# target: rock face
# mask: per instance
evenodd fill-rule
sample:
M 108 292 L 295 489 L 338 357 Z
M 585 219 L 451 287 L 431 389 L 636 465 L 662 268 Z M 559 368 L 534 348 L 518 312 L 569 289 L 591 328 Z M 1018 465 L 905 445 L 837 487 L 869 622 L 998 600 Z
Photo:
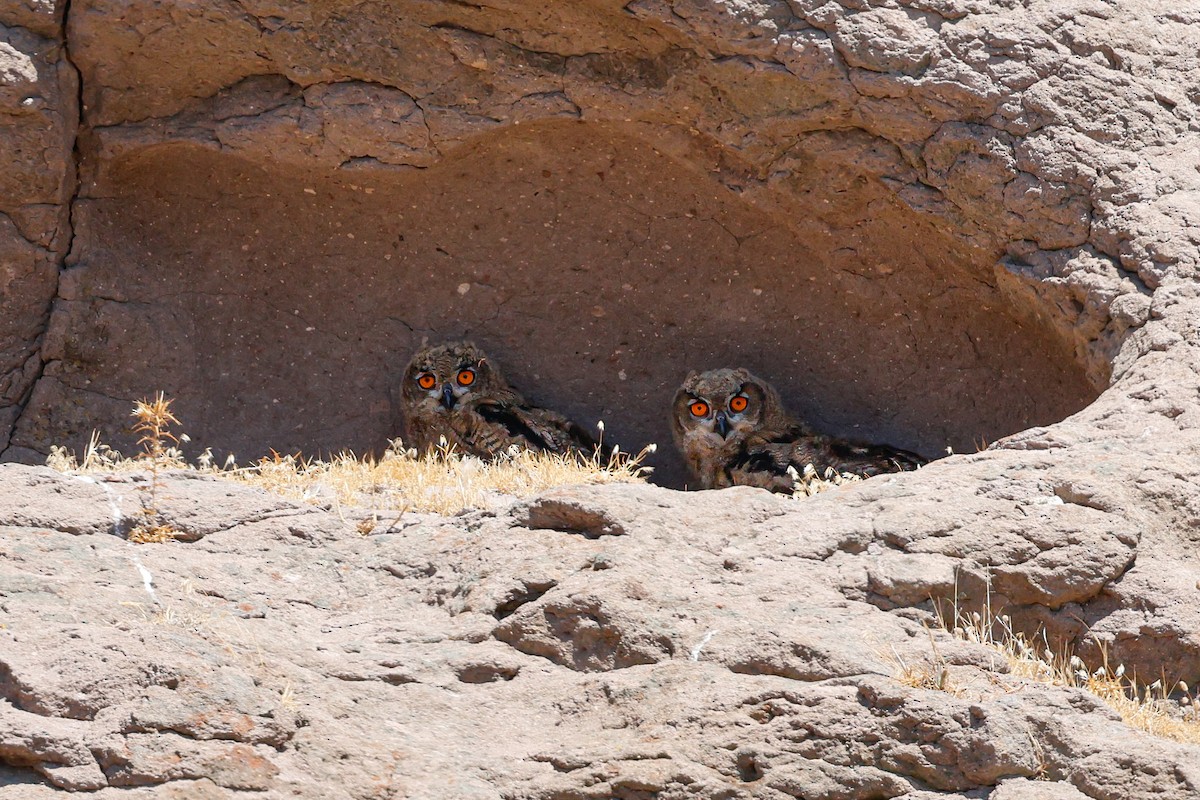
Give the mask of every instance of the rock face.
M 64 53 L 61 16 L 50 2 L 0 2 L 0 167 L 0 293 L 5 309 L 0 322 L 0 452 L 8 447 L 13 425 L 43 368 L 44 356 L 39 353 L 40 338 L 45 330 L 57 288 L 59 271 L 73 235 L 70 213 L 76 182 L 72 150 L 79 123 L 77 74 Z
M 531 501 L 451 518 L 411 515 L 363 536 L 356 523 L 366 510 L 334 512 L 296 505 L 228 482 L 182 475 L 164 481 L 156 504 L 183 535 L 178 543 L 138 546 L 120 537 L 141 504 L 145 478 L 92 480 L 14 464 L 0 468 L 0 637 L 0 797 L 40 799 L 64 789 L 106 797 L 603 798 L 1104 798 L 1200 797 L 1200 749 L 1131 731 L 1094 696 L 1013 677 L 997 653 L 924 628 L 932 596 L 977 603 L 977 581 L 991 571 L 994 601 L 1018 612 L 1092 619 L 1119 595 L 1144 608 L 1158 600 L 1130 568 L 1135 556 L 1157 576 L 1179 574 L 1161 549 L 1146 549 L 1119 498 L 1090 494 L 1053 452 L 1005 450 L 962 458 L 798 501 L 747 488 L 686 494 L 650 486 L 557 489 Z M 1193 614 L 1177 616 L 1169 671 L 1200 672 Z M 1133 670 L 1169 644 L 1162 634 L 1111 646 Z M 970 483 L 992 489 L 958 506 Z M 928 674 L 927 682 L 900 679 L 907 668 Z
M 354 515 L 303 507 L 210 479 L 172 477 L 161 504 L 185 541 L 139 548 L 121 538 L 144 481 L 89 481 L 15 464 L 0 468 L 0 797 L 39 798 L 64 788 L 103 797 L 726 798 L 1139 798 L 1200 796 L 1197 749 L 1130 732 L 1090 696 L 1005 675 L 991 653 L 924 630 L 940 600 L 1009 614 L 1017 627 L 1138 675 L 1200 681 L 1200 422 L 1199 15 L 1178 3 L 786 2 L 300 3 L 0 2 L 0 286 L 0 443 L 6 460 L 37 460 L 54 442 L 77 446 L 98 426 L 115 442 L 132 399 L 166 389 L 197 442 L 238 453 L 374 447 L 398 431 L 394 379 L 422 337 L 474 336 L 530 396 L 585 420 L 602 416 L 620 443 L 665 442 L 668 397 L 687 370 L 738 362 L 769 378 L 817 425 L 935 454 L 946 444 L 971 453 L 799 502 L 744 489 L 686 495 L 663 488 L 565 489 L 522 504 L 448 519 L 407 515 L 395 528 L 362 537 Z M 680 466 L 664 454 L 658 476 L 675 484 Z M 899 680 L 914 665 L 931 680 Z
M 161 388 L 174 396 L 196 442 L 248 458 L 268 450 L 371 450 L 401 431 L 394 394 L 400 368 L 423 338 L 475 337 L 533 398 L 589 422 L 601 418 L 626 448 L 670 441 L 664 418 L 671 394 L 688 370 L 740 363 L 769 378 L 817 426 L 939 455 L 948 444 L 960 451 L 1081 409 L 1107 385 L 1120 344 L 1148 319 L 1152 292 L 1172 275 L 1190 276 L 1196 262 L 1189 203 L 1198 179 L 1186 155 L 1195 151 L 1195 34 L 1186 11 L 1151 4 L 930 2 L 838 3 L 727 0 L 513 3 L 177 3 L 77 0 L 65 11 L 11 0 L 0 7 L 20 59 L 12 102 L 41 136 L 50 121 L 63 145 L 14 162 L 20 208 L 36 208 L 40 227 L 15 219 L 6 263 L 41 264 L 41 282 L 22 281 L 2 399 L 16 423 L 7 459 L 36 460 L 53 442 L 79 446 L 95 427 L 116 440 L 129 401 Z M 677 485 L 683 471 L 664 447 L 658 478 Z M 81 76 L 82 120 L 75 122 L 74 69 Z M 49 325 L 45 314 L 62 264 Z M 81 175 L 74 188 L 71 142 Z

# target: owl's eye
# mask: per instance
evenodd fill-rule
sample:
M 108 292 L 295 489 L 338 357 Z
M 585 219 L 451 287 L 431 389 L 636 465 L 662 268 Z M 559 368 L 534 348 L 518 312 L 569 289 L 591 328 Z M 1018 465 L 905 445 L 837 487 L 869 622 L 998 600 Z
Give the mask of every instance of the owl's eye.
M 690 405 L 689 409 L 692 415 L 698 418 L 707 416 L 709 409 L 708 404 L 702 401 L 695 401 Z
M 417 382 L 420 387 L 427 390 L 432 389 L 436 384 L 436 380 L 435 376 L 429 373 L 423 373 L 417 377 Z
M 459 385 L 464 386 L 470 386 L 476 381 L 476 375 L 474 371 L 470 369 L 464 369 L 459 371 L 456 379 Z
M 729 405 L 730 410 L 735 413 L 741 413 L 748 407 L 748 398 L 743 395 L 737 395 L 730 400 Z

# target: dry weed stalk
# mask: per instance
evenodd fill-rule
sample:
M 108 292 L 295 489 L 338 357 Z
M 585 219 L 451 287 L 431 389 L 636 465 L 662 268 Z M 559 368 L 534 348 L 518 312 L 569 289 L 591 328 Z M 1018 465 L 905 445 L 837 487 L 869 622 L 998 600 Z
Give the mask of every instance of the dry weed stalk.
M 948 666 L 936 656 L 932 662 L 909 663 L 893 648 L 887 659 L 893 665 L 893 677 L 901 683 L 909 687 L 946 692 L 958 697 L 962 692 L 952 680 Z
M 932 657 L 919 663 L 907 663 L 893 645 L 888 653 L 883 654 L 885 661 L 892 663 L 894 677 L 903 684 L 915 688 L 942 691 L 960 697 L 964 691 L 952 679 L 948 662 L 939 649 L 931 628 L 925 627 L 928 636 Z
M 142 518 L 128 534 L 129 540 L 136 543 L 162 543 L 175 538 L 179 533 L 163 519 L 158 507 L 158 498 L 161 487 L 161 472 L 164 468 L 182 465 L 182 460 L 177 449 L 180 439 L 171 430 L 171 425 L 178 425 L 179 421 L 170 410 L 171 400 L 166 400 L 160 391 L 154 399 L 137 401 L 131 415 L 137 420 L 132 430 L 141 435 L 137 444 L 143 449 L 137 459 L 147 466 L 149 473 L 149 480 L 142 496 Z M 93 442 L 98 441 L 93 433 Z M 85 464 L 88 457 L 85 453 Z

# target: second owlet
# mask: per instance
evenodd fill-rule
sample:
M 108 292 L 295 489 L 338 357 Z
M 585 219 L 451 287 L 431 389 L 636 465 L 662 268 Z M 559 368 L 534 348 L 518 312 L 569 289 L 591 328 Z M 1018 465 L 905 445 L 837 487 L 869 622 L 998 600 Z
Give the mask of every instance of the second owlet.
M 820 476 L 829 468 L 866 477 L 882 473 L 913 470 L 927 462 L 918 455 L 883 445 L 859 444 L 819 434 L 787 413 L 777 391 L 769 384 L 741 368 L 691 373 L 675 395 L 672 413 L 672 427 L 676 443 L 700 488 L 719 488 L 735 485 L 748 485 L 790 494 L 794 489 L 794 478 L 788 467 L 802 475 L 807 464 L 812 464 Z
M 437 447 L 442 438 L 461 453 L 488 459 L 507 453 L 511 447 L 560 454 L 575 452 L 589 458 L 599 450 L 597 443 L 579 426 L 559 413 L 531 405 L 507 383 L 496 367 L 475 344 L 464 341 L 423 347 L 414 355 L 405 372 L 401 392 L 408 428 L 409 444 L 422 452 Z

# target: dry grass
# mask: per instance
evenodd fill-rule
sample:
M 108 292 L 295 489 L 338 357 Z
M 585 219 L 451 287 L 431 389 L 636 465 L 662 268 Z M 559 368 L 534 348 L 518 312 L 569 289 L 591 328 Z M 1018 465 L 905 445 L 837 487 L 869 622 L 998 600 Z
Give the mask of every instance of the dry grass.
M 138 544 L 164 543 L 178 538 L 179 532 L 175 527 L 168 523 L 162 522 L 155 523 L 143 521 L 133 527 L 129 532 L 127 537 L 129 541 Z
M 528 497 L 557 486 L 644 482 L 651 469 L 643 461 L 657 449 L 653 443 L 632 456 L 616 449 L 609 459 L 516 450 L 491 462 L 463 455 L 444 445 L 427 454 L 419 454 L 396 439 L 380 459 L 344 453 L 326 460 L 279 454 L 239 467 L 231 456 L 223 466 L 215 466 L 210 449 L 203 452 L 192 465 L 178 448 L 189 437 L 171 431 L 179 423 L 160 391 L 153 400 L 138 401 L 133 412 L 142 452 L 132 458 L 101 442 L 95 431 L 80 458 L 62 446 L 52 446 L 47 465 L 64 473 L 86 474 L 150 473 L 143 501 L 144 518 L 129 536 L 137 542 L 162 542 L 174 537 L 174 531 L 161 520 L 155 508 L 163 471 L 190 469 L 261 488 L 298 501 L 396 512 L 397 518 L 407 511 L 454 514 L 466 509 L 487 507 L 503 496 Z M 807 497 L 864 479 L 859 475 L 827 469 L 820 476 L 810 463 L 801 472 L 789 467 L 795 497 Z M 370 533 L 380 522 L 379 515 L 359 523 L 360 532 Z
M 171 426 L 178 423 L 161 393 L 154 400 L 138 402 L 133 413 L 142 452 L 131 458 L 102 443 L 94 433 L 81 458 L 62 447 L 52 447 L 47 465 L 65 473 L 90 474 L 148 473 L 149 479 L 143 495 L 143 516 L 129 536 L 137 542 L 166 541 L 175 533 L 161 518 L 156 508 L 163 470 L 189 469 L 264 489 L 288 498 L 316 504 L 368 508 L 375 511 L 394 512 L 397 518 L 407 511 L 454 514 L 466 509 L 488 507 L 504 496 L 528 497 L 557 486 L 644 482 L 650 470 L 643 461 L 656 450 L 653 444 L 630 456 L 615 448 L 612 457 L 546 454 L 516 449 L 492 462 L 464 455 L 445 445 L 423 455 L 395 440 L 381 458 L 360 458 L 349 452 L 324 460 L 277 454 L 246 466 L 239 466 L 231 459 L 218 468 L 207 450 L 192 465 L 185 460 L 177 445 L 188 437 L 172 433 Z M 374 522 L 364 519 L 358 530 L 370 534 L 379 519 L 377 514 Z
M 65 473 L 95 475 L 142 473 L 147 471 L 148 464 L 137 456 L 129 457 L 100 441 L 98 432 L 93 431 L 81 458 L 64 446 L 51 445 L 46 464 L 49 468 Z M 159 469 L 185 469 L 190 468 L 177 448 L 167 448 L 162 455 Z
M 931 657 L 917 662 L 909 662 L 904 659 L 894 646 L 887 652 L 881 654 L 885 661 L 892 665 L 894 678 L 904 685 L 916 688 L 941 691 L 957 696 L 962 696 L 965 690 L 953 679 L 947 662 L 939 649 L 932 629 L 927 627 L 926 631 L 929 641 Z
M 1089 671 L 1079 656 L 1055 651 L 1050 647 L 1044 631 L 1031 638 L 1014 629 L 1011 618 L 1005 614 L 994 616 L 988 607 L 982 612 L 962 613 L 955 607 L 948 617 L 939 612 L 939 624 L 958 638 L 993 649 L 1006 660 L 1012 675 L 1046 684 L 1084 690 L 1098 697 L 1117 712 L 1126 724 L 1136 729 L 1179 742 L 1200 744 L 1200 711 L 1196 696 L 1185 682 L 1170 679 L 1164 674 L 1148 684 L 1133 675 L 1127 675 L 1124 665 L 1110 666 L 1106 650 L 1102 655 L 1102 662 L 1095 670 Z
M 173 604 L 161 605 L 127 601 L 119 604 L 137 611 L 142 621 L 150 624 L 178 628 L 210 637 L 214 634 L 216 623 L 225 621 L 219 620 L 210 612 L 202 612 L 194 608 L 187 608 Z
M 463 455 L 445 446 L 423 455 L 395 440 L 381 459 L 360 459 L 349 453 L 327 460 L 308 460 L 292 455 L 263 459 L 251 467 L 224 471 L 218 474 L 295 499 L 310 502 L 326 502 L 402 512 L 412 511 L 454 514 L 465 509 L 486 507 L 499 496 L 528 497 L 559 485 L 631 483 L 642 482 L 649 469 L 641 464 L 654 449 L 653 445 L 630 457 L 618 452 L 608 460 L 516 450 L 491 462 Z
M 914 688 L 942 691 L 957 696 L 961 695 L 962 691 L 952 679 L 949 669 L 946 665 L 933 662 L 908 663 L 897 653 L 893 652 L 888 659 L 893 665 L 893 677 L 902 684 Z

